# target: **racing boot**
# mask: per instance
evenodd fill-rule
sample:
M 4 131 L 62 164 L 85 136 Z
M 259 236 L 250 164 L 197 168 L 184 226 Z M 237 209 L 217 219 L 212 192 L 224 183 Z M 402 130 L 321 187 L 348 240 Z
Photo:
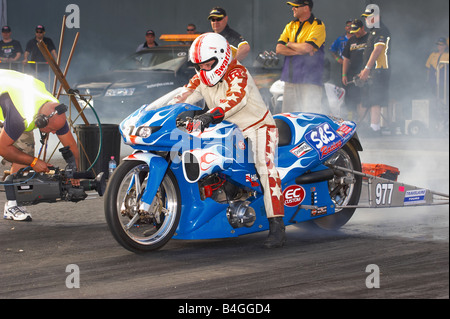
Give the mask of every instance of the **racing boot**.
M 285 243 L 286 241 L 285 228 L 284 222 L 282 217 L 276 217 L 272 218 L 269 218 L 269 233 L 268 237 L 264 243 L 264 247 L 267 248 L 277 248 L 282 247 Z

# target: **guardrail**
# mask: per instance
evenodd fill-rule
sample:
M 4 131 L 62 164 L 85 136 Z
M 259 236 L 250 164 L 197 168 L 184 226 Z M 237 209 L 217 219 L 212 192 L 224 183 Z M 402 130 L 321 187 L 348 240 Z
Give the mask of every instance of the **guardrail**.
M 444 105 L 448 103 L 449 91 L 448 85 L 449 86 L 448 80 L 449 72 L 449 61 L 440 61 L 437 67 L 436 79 L 437 83 L 436 82 L 437 90 L 436 88 L 437 100 L 440 102 Z M 443 81 L 442 83 L 441 81 L 441 72 L 444 72 Z
M 51 70 L 47 62 L 39 62 L 33 61 L 21 62 L 23 61 L 8 62 L 0 58 L 0 68 L 4 69 L 8 69 L 17 71 L 31 75 L 37 78 L 45 83 L 47 88 L 50 88 L 52 83 L 51 76 Z

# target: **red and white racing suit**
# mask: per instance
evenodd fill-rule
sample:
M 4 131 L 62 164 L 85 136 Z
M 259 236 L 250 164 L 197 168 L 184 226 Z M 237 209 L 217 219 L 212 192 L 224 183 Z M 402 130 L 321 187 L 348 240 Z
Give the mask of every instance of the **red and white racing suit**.
M 281 186 L 281 180 L 274 163 L 274 158 L 278 142 L 278 132 L 273 118 L 266 106 L 253 79 L 245 67 L 234 59 L 229 66 L 228 70 L 220 82 L 212 87 L 203 84 L 198 75 L 194 76 L 185 87 L 185 91 L 181 94 L 180 99 L 192 104 L 203 98 L 210 109 L 220 107 L 225 113 L 224 119 L 237 125 L 243 133 L 244 137 L 251 141 L 253 148 L 255 165 L 264 193 L 264 200 L 267 218 L 284 216 L 284 203 Z

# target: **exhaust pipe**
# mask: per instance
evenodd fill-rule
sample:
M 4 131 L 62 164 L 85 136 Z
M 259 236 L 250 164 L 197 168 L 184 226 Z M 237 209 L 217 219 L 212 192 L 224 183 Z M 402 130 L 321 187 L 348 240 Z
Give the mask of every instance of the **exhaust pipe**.
M 302 185 L 303 184 L 310 184 L 325 181 L 327 181 L 333 178 L 335 174 L 333 170 L 329 168 L 327 168 L 327 169 L 319 171 L 306 173 L 300 176 L 295 179 L 296 184 Z

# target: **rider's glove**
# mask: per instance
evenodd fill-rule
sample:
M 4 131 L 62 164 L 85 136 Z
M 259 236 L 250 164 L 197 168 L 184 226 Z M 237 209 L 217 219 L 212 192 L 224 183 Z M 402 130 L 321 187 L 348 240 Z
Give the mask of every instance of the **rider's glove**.
M 224 112 L 222 108 L 218 107 L 216 107 L 216 108 L 210 111 L 194 117 L 194 120 L 198 121 L 201 126 L 200 129 L 202 133 L 206 127 L 207 128 L 208 128 L 210 124 L 217 124 L 221 122 L 224 118 Z

